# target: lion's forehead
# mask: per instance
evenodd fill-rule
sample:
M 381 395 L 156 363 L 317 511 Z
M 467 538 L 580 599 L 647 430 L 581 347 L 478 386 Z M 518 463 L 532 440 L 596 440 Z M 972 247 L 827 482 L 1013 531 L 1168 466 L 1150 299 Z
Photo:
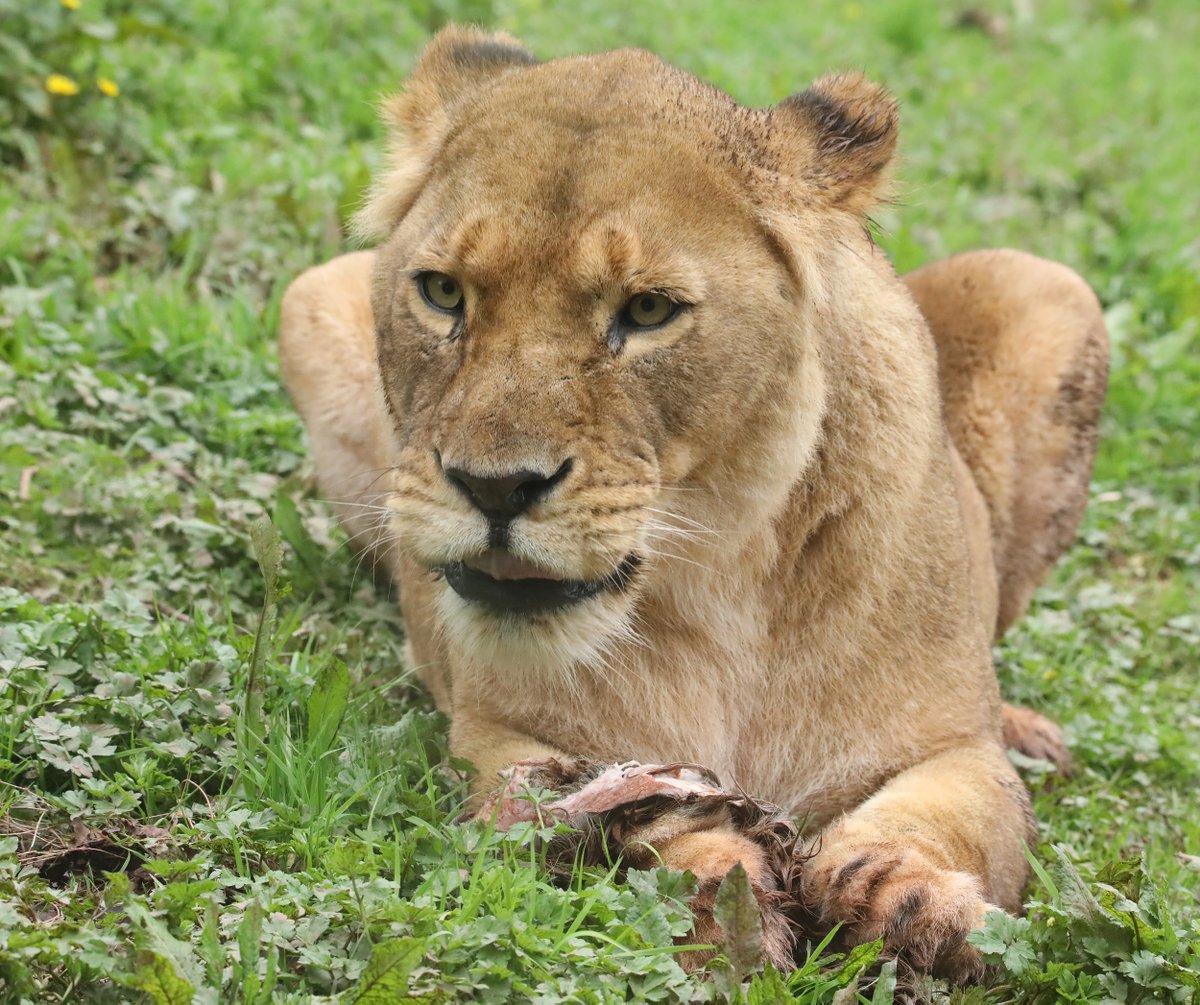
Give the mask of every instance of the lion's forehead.
M 454 108 L 446 131 L 429 168 L 420 213 L 429 242 L 440 252 L 477 270 L 501 270 L 510 288 L 524 275 L 543 281 L 548 273 L 575 278 L 574 286 L 592 290 L 650 261 L 667 278 L 707 255 L 715 228 L 724 236 L 755 235 L 760 222 L 745 170 L 756 115 L 709 86 L 644 52 L 628 51 L 560 60 L 505 75 Z
M 685 127 L 692 133 L 712 136 L 722 133 L 733 124 L 752 121 L 757 116 L 714 87 L 642 50 L 620 50 L 603 54 L 562 58 L 498 77 L 477 96 L 476 107 L 495 115 L 509 109 L 518 114 L 537 113 L 571 126 L 578 133 L 589 133 L 616 123 L 639 122 Z
M 582 205 L 592 210 L 641 202 L 695 200 L 713 197 L 736 201 L 745 181 L 741 171 L 753 145 L 751 125 L 755 115 L 700 82 L 652 59 L 632 61 L 642 74 L 623 73 L 629 61 L 620 57 L 610 72 L 608 59 L 578 59 L 560 61 L 504 77 L 456 110 L 433 169 L 472 188 L 502 193 L 524 205 L 559 211 Z M 643 78 L 654 74 L 653 86 L 631 76 Z
M 583 206 L 593 213 L 620 206 L 687 202 L 716 196 L 736 201 L 742 181 L 728 155 L 710 144 L 643 122 L 614 122 L 596 126 L 586 137 L 581 137 L 574 125 L 532 112 L 512 123 L 501 117 L 476 119 L 456 133 L 446 144 L 431 169 L 456 185 L 506 198 L 519 205 L 539 208 L 560 214 Z
M 742 180 L 706 148 L 685 139 L 658 136 L 644 125 L 623 123 L 599 130 L 586 144 L 572 139 L 571 130 L 528 116 L 511 129 L 499 122 L 478 121 L 458 135 L 432 166 L 433 182 L 425 196 L 428 241 L 441 253 L 476 270 L 502 269 L 510 284 L 521 276 L 571 275 L 574 286 L 591 291 L 638 270 L 652 269 L 659 285 L 674 288 L 688 285 L 672 277 L 697 272 L 697 263 L 711 257 L 713 233 L 719 229 L 723 241 L 756 240 L 761 225 L 758 212 Z

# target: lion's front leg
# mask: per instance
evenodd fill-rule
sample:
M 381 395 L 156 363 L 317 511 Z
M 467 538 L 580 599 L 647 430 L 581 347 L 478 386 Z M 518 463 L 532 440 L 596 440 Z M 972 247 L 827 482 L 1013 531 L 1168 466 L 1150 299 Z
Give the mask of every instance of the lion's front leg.
M 515 765 L 538 762 L 546 765 L 545 770 L 529 778 L 529 784 L 539 788 L 556 788 L 566 781 L 571 781 L 583 765 L 582 760 L 566 752 L 486 716 L 456 708 L 453 713 L 450 732 L 450 746 L 455 755 L 471 762 L 475 769 L 470 786 L 470 808 L 477 813 L 506 788 L 505 773 Z
M 829 825 L 813 844 L 814 856 L 805 868 L 805 900 L 824 925 L 843 924 L 846 939 L 858 942 L 883 938 L 887 949 L 919 968 L 959 979 L 971 977 L 982 968 L 978 954 L 963 939 L 992 907 L 1017 910 L 1028 870 L 1022 844 L 1033 840 L 1033 821 L 1027 793 L 998 744 L 944 752 L 900 774 L 857 809 Z

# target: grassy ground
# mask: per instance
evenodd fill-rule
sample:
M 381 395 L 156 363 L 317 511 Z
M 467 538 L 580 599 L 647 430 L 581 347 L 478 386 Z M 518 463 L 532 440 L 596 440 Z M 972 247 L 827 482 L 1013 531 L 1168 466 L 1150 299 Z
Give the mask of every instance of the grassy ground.
M 406 678 L 394 607 L 361 573 L 308 487 L 303 434 L 280 388 L 273 340 L 278 297 L 289 276 L 343 248 L 342 228 L 376 160 L 373 95 L 397 86 L 430 28 L 448 15 L 485 20 L 517 32 L 542 56 L 628 44 L 647 46 L 754 104 L 775 101 L 829 68 L 861 67 L 896 90 L 906 114 L 901 204 L 881 214 L 882 240 L 903 269 L 966 247 L 1013 245 L 1068 262 L 1093 282 L 1109 313 L 1115 364 L 1093 499 L 1079 542 L 997 655 L 1006 692 L 1067 724 L 1079 771 L 1037 796 L 1042 841 L 1029 921 L 995 918 L 978 941 L 997 965 L 986 988 L 951 993 L 962 1001 L 1193 1001 L 1200 981 L 1200 703 L 1197 699 L 1200 567 L 1200 204 L 1195 195 L 1195 138 L 1200 134 L 1199 9 L 1192 0 L 1060 0 L 1013 5 L 917 2 L 686 5 L 668 0 L 318 3 L 0 0 L 0 853 L 0 1002 L 393 1001 L 407 989 L 420 1001 L 723 1000 L 730 984 L 684 976 L 668 947 L 687 926 L 682 878 L 634 873 L 622 884 L 592 871 L 555 883 L 526 833 L 502 837 L 452 823 L 461 805 L 460 778 L 445 752 L 445 724 Z M 818 951 L 797 975 L 756 977 L 751 1001 L 832 1002 L 838 989 L 890 1001 L 870 949 L 847 961 Z

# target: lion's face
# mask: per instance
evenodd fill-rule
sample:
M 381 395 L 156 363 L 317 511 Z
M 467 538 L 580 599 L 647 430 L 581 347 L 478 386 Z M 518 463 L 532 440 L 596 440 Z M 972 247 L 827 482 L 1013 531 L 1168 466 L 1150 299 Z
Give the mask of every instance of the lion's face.
M 806 266 L 781 241 L 756 200 L 743 158 L 765 115 L 747 110 L 643 53 L 625 53 L 532 66 L 503 43 L 487 42 L 487 67 L 506 67 L 432 115 L 423 103 L 444 101 L 441 89 L 420 86 L 420 66 L 399 113 L 418 138 L 391 189 L 375 195 L 397 214 L 376 273 L 375 308 L 383 389 L 396 421 L 398 450 L 388 498 L 395 541 L 406 554 L 443 578 L 441 610 L 447 632 L 479 659 L 562 667 L 601 659 L 608 644 L 633 633 L 639 596 L 672 577 L 684 576 L 715 538 L 751 532 L 770 516 L 813 453 L 823 402 L 811 293 L 801 281 Z M 459 73 L 467 48 L 447 57 Z M 437 136 L 423 142 L 415 120 Z

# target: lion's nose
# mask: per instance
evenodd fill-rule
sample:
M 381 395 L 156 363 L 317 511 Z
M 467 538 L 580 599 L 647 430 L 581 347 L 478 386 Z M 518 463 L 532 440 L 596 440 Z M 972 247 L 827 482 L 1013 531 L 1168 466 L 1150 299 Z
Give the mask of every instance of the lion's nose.
M 463 468 L 441 464 L 447 479 L 481 511 L 491 519 L 501 518 L 509 521 L 518 516 L 536 502 L 544 498 L 566 478 L 572 467 L 572 460 L 568 459 L 550 476 L 538 471 L 522 470 L 500 476 L 475 474 Z

